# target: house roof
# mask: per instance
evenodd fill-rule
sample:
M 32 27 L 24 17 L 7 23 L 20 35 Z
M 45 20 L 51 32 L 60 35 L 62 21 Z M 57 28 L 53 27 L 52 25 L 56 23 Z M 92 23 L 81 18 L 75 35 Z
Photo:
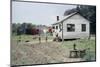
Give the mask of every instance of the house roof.
M 62 19 L 51 25 L 55 25 L 61 23 L 67 19 L 71 17 L 76 14 L 79 14 L 79 12 L 74 12 L 66 16 Z

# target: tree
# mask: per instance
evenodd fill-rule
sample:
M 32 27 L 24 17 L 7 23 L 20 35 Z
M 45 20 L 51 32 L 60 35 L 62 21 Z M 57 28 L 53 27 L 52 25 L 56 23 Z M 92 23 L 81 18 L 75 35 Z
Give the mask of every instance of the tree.
M 86 18 L 91 21 L 91 22 L 96 23 L 96 6 L 92 6 L 86 5 L 88 6 L 84 5 L 86 6 L 83 5 L 81 5 L 78 7 L 76 8 L 78 9 L 80 14 L 81 14 Z
M 17 34 L 18 28 L 22 25 L 19 23 L 12 23 L 11 26 L 12 34 Z

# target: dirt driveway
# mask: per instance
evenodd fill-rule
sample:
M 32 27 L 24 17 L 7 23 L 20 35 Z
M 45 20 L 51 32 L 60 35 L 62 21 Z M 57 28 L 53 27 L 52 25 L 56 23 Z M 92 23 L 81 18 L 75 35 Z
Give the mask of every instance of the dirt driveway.
M 64 48 L 62 44 L 60 43 L 62 42 L 50 42 L 52 41 L 45 43 L 47 42 L 44 42 L 40 43 L 42 44 L 30 42 L 25 43 L 27 42 L 21 42 L 18 44 L 14 42 L 12 42 L 12 49 L 11 53 L 12 55 L 11 54 L 12 58 L 11 56 L 12 63 L 11 61 L 12 65 L 17 65 L 30 64 L 38 64 L 53 63 L 67 62 L 82 61 L 82 59 L 80 58 L 74 59 L 76 58 L 69 58 L 69 50 L 71 49 Z

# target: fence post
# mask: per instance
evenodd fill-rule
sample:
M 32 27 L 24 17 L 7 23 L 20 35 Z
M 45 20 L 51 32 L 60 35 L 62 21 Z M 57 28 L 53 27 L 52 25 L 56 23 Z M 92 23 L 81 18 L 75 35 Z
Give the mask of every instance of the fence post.
M 39 43 L 41 43 L 41 38 L 39 34 Z
M 46 35 L 46 43 L 48 39 L 48 38 Z

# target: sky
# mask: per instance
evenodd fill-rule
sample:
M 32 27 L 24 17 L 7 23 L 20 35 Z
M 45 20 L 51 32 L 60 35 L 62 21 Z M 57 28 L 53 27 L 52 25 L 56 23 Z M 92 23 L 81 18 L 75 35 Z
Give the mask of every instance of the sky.
M 27 22 L 25 23 L 30 23 L 38 25 L 40 25 L 40 24 L 49 26 L 57 21 L 56 16 L 59 16 L 61 20 L 64 16 L 63 15 L 65 11 L 73 8 L 77 8 L 76 7 L 75 5 L 68 5 L 54 4 L 41 3 L 37 3 L 25 2 L 12 2 L 12 23 L 22 23 Z

